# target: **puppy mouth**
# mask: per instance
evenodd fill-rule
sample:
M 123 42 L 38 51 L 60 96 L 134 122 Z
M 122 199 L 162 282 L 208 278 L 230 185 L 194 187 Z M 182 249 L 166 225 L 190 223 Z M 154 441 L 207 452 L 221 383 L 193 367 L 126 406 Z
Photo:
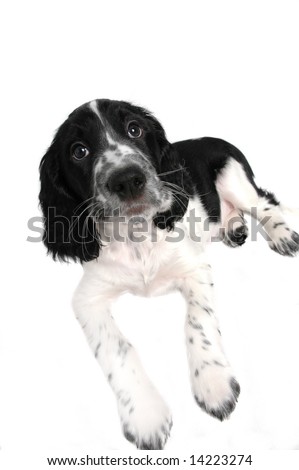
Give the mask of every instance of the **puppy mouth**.
M 123 216 L 129 218 L 138 216 L 146 218 L 153 217 L 157 213 L 163 211 L 167 208 L 170 199 L 165 200 L 153 191 L 148 191 L 138 197 L 132 197 L 125 200 L 119 200 L 118 196 L 108 197 L 106 194 L 101 197 L 97 196 L 97 201 L 103 206 L 103 213 L 101 218 L 110 217 L 121 217 Z
M 152 205 L 149 205 L 151 204 L 141 202 L 139 203 L 135 203 L 129 206 L 123 208 L 123 214 L 130 217 L 132 216 L 141 215 L 145 215 L 151 211 L 152 209 Z

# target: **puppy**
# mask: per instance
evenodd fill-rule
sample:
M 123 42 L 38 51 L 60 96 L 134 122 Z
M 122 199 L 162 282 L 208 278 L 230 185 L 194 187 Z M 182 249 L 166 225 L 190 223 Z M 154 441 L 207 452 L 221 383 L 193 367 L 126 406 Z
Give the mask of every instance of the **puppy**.
M 270 248 L 281 255 L 292 256 L 299 251 L 299 235 L 290 228 L 284 220 L 279 202 L 273 194 L 257 186 L 250 166 L 242 153 L 234 146 L 220 139 L 203 138 L 169 144 L 162 126 L 149 111 L 125 102 L 102 99 L 87 103 L 73 111 L 58 130 L 50 147 L 42 159 L 40 167 L 41 188 L 39 198 L 44 217 L 44 243 L 54 259 L 80 261 L 85 272 L 72 300 L 75 314 L 83 329 L 94 356 L 99 363 L 115 395 L 123 431 L 126 438 L 141 449 L 163 449 L 172 427 L 171 415 L 167 405 L 144 371 L 134 347 L 122 334 L 111 315 L 111 307 L 116 298 L 125 291 L 144 296 L 160 295 L 178 289 L 187 302 L 185 331 L 192 390 L 196 402 L 202 410 L 221 421 L 228 417 L 234 409 L 240 392 L 240 387 L 222 348 L 220 332 L 213 305 L 213 285 L 210 266 L 205 259 L 205 245 L 215 237 L 221 237 L 228 246 L 235 247 L 242 245 L 247 238 L 247 229 L 243 213 L 249 213 L 261 221 Z

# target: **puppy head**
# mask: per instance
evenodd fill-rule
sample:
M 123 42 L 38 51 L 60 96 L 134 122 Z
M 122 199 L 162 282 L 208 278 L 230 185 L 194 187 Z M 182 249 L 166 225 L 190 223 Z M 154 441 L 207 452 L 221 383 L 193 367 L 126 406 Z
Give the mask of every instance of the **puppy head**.
M 106 100 L 95 100 L 76 109 L 59 128 L 50 147 L 42 159 L 40 166 L 41 188 L 39 198 L 45 221 L 44 242 L 54 258 L 87 261 L 98 257 L 101 244 L 100 234 L 97 228 L 97 221 L 118 215 L 126 218 L 138 216 L 153 220 L 161 228 L 172 228 L 175 221 L 183 216 L 187 202 L 187 197 L 182 188 L 185 174 L 171 145 L 167 140 L 162 126 L 148 111 L 125 102 Z

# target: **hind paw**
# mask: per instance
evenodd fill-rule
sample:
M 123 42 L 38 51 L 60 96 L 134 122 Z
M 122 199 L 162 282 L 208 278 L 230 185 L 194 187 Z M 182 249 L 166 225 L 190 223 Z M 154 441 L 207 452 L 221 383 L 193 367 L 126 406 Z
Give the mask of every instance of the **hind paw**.
M 298 253 L 299 249 L 299 234 L 296 232 L 290 229 L 286 226 L 280 226 L 278 234 L 276 230 L 271 234 L 272 236 L 271 240 L 269 241 L 269 245 L 272 250 L 284 256 L 294 256 Z
M 247 225 L 244 224 L 237 227 L 225 234 L 223 241 L 227 246 L 232 247 L 242 246 L 245 242 L 247 238 L 248 234 L 248 229 Z

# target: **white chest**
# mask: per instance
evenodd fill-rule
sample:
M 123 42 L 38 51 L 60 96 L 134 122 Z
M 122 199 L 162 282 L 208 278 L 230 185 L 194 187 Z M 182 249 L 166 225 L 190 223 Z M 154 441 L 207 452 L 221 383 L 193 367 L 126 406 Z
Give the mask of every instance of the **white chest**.
M 123 231 L 116 240 L 115 237 L 104 245 L 99 258 L 96 262 L 88 263 L 87 269 L 92 269 L 93 273 L 107 283 L 123 291 L 145 296 L 160 295 L 174 288 L 177 279 L 186 276 L 193 271 L 200 262 L 205 242 L 203 233 L 203 241 L 193 240 L 188 221 L 189 211 L 187 211 L 186 216 L 181 222 L 177 223 L 176 229 L 172 232 L 158 229 L 151 224 L 146 231 L 139 230 L 133 235 Z M 202 232 L 202 227 L 196 226 L 197 235 Z
M 174 244 L 164 238 L 157 240 L 153 240 L 151 236 L 147 236 L 144 240 L 137 242 L 133 242 L 129 239 L 123 242 L 114 242 L 102 250 L 102 263 L 106 268 L 106 277 L 117 279 L 118 285 L 122 285 L 123 289 L 139 295 L 152 295 L 162 293 L 171 288 L 173 276 L 171 274 L 179 256 L 180 249 L 179 244 Z

